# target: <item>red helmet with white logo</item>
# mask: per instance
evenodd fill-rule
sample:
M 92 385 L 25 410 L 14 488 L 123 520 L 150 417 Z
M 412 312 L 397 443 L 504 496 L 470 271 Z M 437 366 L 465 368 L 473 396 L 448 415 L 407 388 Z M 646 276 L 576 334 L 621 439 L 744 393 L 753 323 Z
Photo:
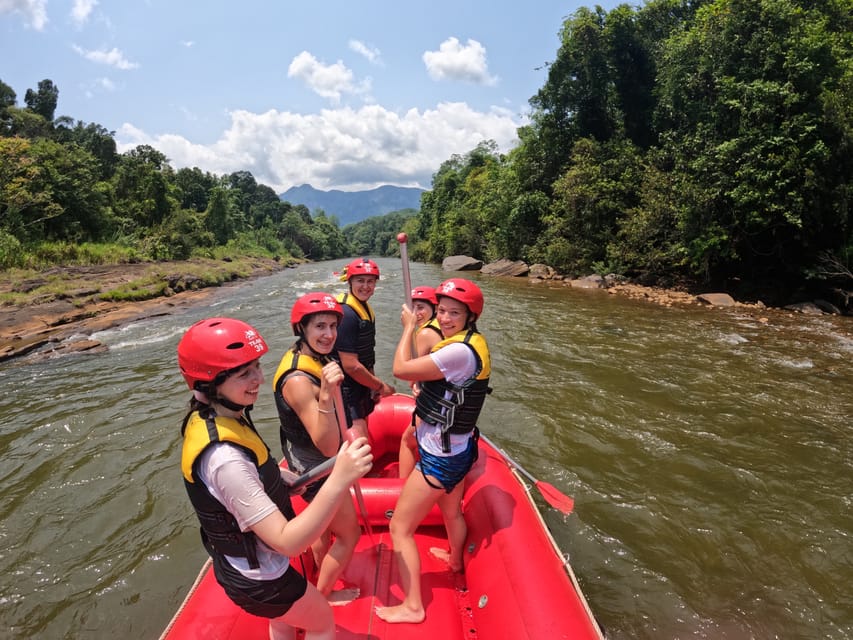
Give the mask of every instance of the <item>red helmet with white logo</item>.
M 306 317 L 312 314 L 319 313 L 332 313 L 337 314 L 341 320 L 344 314 L 342 307 L 335 297 L 330 294 L 322 292 L 311 292 L 300 297 L 293 305 L 290 319 L 294 335 L 302 335 L 298 327 Z
M 238 368 L 255 360 L 268 352 L 268 347 L 261 335 L 251 326 L 239 320 L 221 317 L 216 317 L 197 322 L 188 329 L 179 343 L 177 349 L 180 370 L 190 389 L 196 389 L 199 382 L 213 382 L 219 374 Z
M 443 282 L 436 290 L 436 295 L 438 298 L 445 296 L 458 301 L 466 305 L 470 312 L 475 316 L 475 320 L 482 314 L 484 303 L 484 297 L 479 287 L 469 280 L 460 278 L 452 278 Z
M 411 296 L 413 301 L 421 300 L 429 303 L 434 306 L 437 304 L 437 300 L 435 290 L 433 287 L 425 286 L 421 286 L 411 289 Z
M 354 260 L 345 267 L 345 278 L 348 282 L 353 276 L 362 275 L 369 275 L 379 277 L 380 273 L 378 266 L 375 262 L 365 257 Z

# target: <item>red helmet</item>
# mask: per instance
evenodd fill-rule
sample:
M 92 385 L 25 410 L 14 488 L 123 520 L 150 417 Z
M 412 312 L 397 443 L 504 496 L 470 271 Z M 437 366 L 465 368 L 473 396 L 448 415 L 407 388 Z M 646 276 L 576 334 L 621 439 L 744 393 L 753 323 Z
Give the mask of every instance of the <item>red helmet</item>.
M 481 315 L 484 305 L 484 297 L 479 287 L 468 279 L 452 278 L 443 282 L 436 290 L 436 296 L 439 297 L 445 296 L 458 301 L 466 305 L 470 312 L 474 314 L 476 320 Z
M 306 316 L 317 313 L 333 313 L 338 315 L 342 319 L 344 314 L 342 307 L 335 297 L 330 294 L 321 292 L 313 292 L 301 296 L 293 305 L 290 319 L 294 335 L 300 335 L 298 325 L 303 321 Z
M 239 320 L 221 317 L 216 317 L 197 322 L 188 329 L 177 346 L 179 368 L 190 389 L 195 389 L 198 382 L 213 382 L 219 374 L 245 365 L 268 352 L 268 347 L 261 335 L 251 326 Z
M 427 286 L 421 286 L 411 289 L 411 296 L 413 301 L 419 300 L 427 302 L 434 306 L 437 304 L 437 300 L 435 290 L 434 288 Z
M 375 262 L 365 257 L 354 260 L 345 267 L 345 280 L 348 281 L 354 276 L 361 275 L 370 275 L 375 276 L 378 278 L 380 274 L 379 268 Z

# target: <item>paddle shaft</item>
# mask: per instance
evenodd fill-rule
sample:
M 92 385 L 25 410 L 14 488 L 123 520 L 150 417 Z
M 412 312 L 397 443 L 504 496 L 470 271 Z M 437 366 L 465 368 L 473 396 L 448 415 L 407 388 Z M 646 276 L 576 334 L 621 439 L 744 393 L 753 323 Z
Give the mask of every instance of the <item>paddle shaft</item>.
M 504 449 L 500 448 L 481 432 L 479 437 L 501 454 L 505 461 L 513 468 L 530 480 L 539 491 L 543 498 L 553 507 L 565 514 L 571 513 L 574 505 L 574 500 L 570 497 L 564 494 L 548 483 L 541 481 L 537 479 L 506 453 Z
M 400 249 L 405 299 L 407 306 L 412 310 L 412 289 L 407 248 L 407 240 L 403 239 L 400 243 Z
M 289 486 L 290 494 L 313 482 L 329 475 L 333 469 L 336 459 L 335 455 L 298 477 Z
M 401 262 L 403 278 L 404 294 L 404 299 L 407 306 L 414 313 L 413 305 L 411 280 L 407 248 L 407 235 L 401 232 L 397 237 L 400 247 Z M 415 339 L 413 334 L 411 348 L 412 359 L 418 356 Z M 415 383 L 417 386 L 419 383 Z
M 504 457 L 508 464 L 517 470 L 534 483 L 538 482 L 537 479 L 512 458 L 508 455 L 506 451 L 500 447 L 481 432 L 479 437 L 497 451 Z
M 341 438 L 344 440 L 351 441 L 347 433 L 345 406 L 343 401 L 342 392 L 340 386 L 336 386 L 333 396 L 336 416 Z M 353 488 L 364 525 L 369 537 L 372 546 L 374 541 L 371 523 L 364 500 L 359 483 L 356 480 L 353 484 Z

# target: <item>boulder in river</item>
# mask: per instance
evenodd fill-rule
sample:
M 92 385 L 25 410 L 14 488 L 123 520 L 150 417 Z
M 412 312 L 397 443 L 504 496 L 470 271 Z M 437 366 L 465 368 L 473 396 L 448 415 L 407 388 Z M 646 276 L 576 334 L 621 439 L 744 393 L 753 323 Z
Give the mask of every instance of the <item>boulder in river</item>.
M 735 300 L 728 294 L 724 293 L 706 293 L 696 296 L 699 301 L 712 306 L 727 307 L 735 306 L 736 304 Z
M 520 277 L 526 276 L 530 271 L 530 267 L 524 262 L 519 260 L 513 261 L 504 258 L 488 264 L 482 267 L 481 273 L 485 275 L 499 276 Z
M 476 271 L 481 269 L 483 265 L 482 261 L 469 256 L 461 255 L 447 256 L 442 263 L 442 267 L 444 271 Z

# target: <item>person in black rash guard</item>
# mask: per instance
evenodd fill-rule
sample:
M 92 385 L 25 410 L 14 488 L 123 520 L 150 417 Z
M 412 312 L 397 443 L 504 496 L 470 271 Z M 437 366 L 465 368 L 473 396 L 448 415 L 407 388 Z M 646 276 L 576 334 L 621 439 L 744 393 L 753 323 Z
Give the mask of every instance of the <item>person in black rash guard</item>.
M 395 394 L 395 388 L 374 375 L 375 353 L 375 316 L 368 301 L 373 296 L 379 276 L 379 269 L 375 262 L 367 258 L 357 258 L 345 267 L 343 276 L 348 284 L 349 291 L 336 297 L 344 309 L 344 318 L 339 326 L 335 349 L 338 353 L 345 376 L 341 389 L 347 413 L 347 426 L 354 429 L 358 435 L 367 435 L 366 417 L 374 410 L 376 398 Z
M 290 320 L 294 335 L 298 336 L 297 341 L 283 356 L 273 379 L 273 390 L 280 421 L 281 445 L 290 470 L 302 474 L 323 463 L 336 453 L 341 443 L 341 434 L 334 408 L 333 389 L 344 377 L 333 351 L 338 324 L 343 316 L 343 308 L 330 293 L 314 292 L 301 296 L 292 307 Z M 359 589 L 350 587 L 332 591 L 336 582 L 351 558 L 361 533 L 354 505 L 350 501 L 342 503 L 326 531 L 311 546 L 318 573 L 316 586 L 334 605 L 345 604 L 359 596 Z M 303 499 L 311 502 L 326 480 L 321 479 L 307 486 Z
M 215 577 L 231 600 L 250 614 L 269 619 L 269 637 L 273 640 L 292 640 L 296 629 L 304 629 L 306 640 L 332 640 L 337 633 L 329 601 L 290 565 L 289 557 L 298 555 L 327 529 L 339 507 L 350 500 L 349 490 L 353 482 L 370 470 L 373 457 L 365 437 L 341 444 L 332 473 L 307 508 L 295 517 L 290 501 L 288 483 L 295 475 L 281 470 L 248 416 L 264 381 L 259 358 L 269 350 L 261 335 L 249 324 L 230 318 L 210 318 L 191 325 L 177 346 L 179 369 L 193 394 L 181 430 L 183 436 L 181 466 L 184 484 L 200 523 L 202 541 L 212 560 Z

